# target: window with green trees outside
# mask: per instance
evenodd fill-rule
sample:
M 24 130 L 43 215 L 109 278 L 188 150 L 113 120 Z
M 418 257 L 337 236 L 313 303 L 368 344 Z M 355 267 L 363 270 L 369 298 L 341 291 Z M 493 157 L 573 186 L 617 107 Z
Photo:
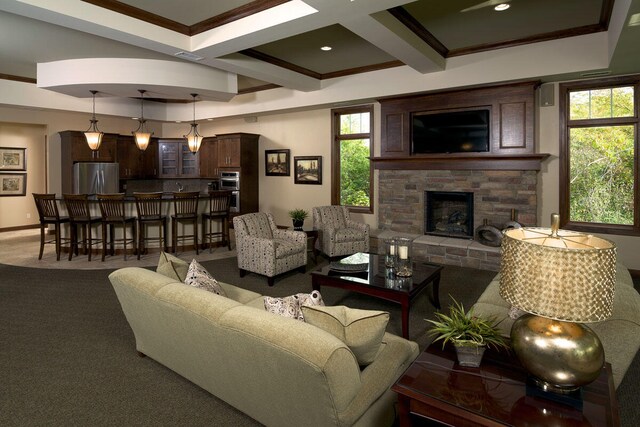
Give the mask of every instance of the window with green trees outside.
M 562 84 L 560 92 L 566 102 L 561 104 L 561 113 L 565 118 L 565 130 L 561 143 L 561 211 L 570 228 L 582 230 L 617 234 L 640 233 L 638 214 L 638 151 L 637 147 L 638 109 L 635 101 L 640 79 L 636 78 L 620 78 L 596 82 L 583 82 Z
M 332 184 L 332 203 L 347 206 L 356 210 L 371 212 L 372 206 L 372 173 L 370 161 L 372 154 L 372 121 L 373 111 L 371 106 L 333 110 L 333 125 L 334 133 Z

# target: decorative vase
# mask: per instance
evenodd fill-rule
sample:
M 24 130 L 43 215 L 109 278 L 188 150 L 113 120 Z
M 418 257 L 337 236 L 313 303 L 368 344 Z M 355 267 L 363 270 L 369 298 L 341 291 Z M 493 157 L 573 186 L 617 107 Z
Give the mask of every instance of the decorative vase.
M 294 230 L 302 230 L 303 228 L 304 220 L 298 220 L 294 219 L 292 220 L 293 222 Z
M 454 343 L 459 365 L 467 367 L 479 367 L 481 363 L 482 358 L 486 348 L 485 346 L 471 346 L 455 345 Z
M 396 256 L 395 261 L 395 271 L 397 276 L 406 277 L 412 276 L 412 256 L 411 251 L 412 239 L 407 238 L 397 237 L 395 240 L 395 252 Z

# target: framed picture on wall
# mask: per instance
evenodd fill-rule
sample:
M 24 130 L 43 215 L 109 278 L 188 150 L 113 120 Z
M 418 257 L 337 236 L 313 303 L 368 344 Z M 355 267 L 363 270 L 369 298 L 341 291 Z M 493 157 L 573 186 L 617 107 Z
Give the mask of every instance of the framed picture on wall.
M 307 184 L 322 185 L 322 156 L 299 156 L 294 158 L 294 184 Z
M 12 174 L 4 173 L 0 175 L 0 196 L 26 196 L 26 183 L 27 173 L 16 174 Z
M 290 176 L 290 149 L 282 149 L 280 150 L 265 150 L 265 172 L 266 176 Z
M 0 171 L 26 171 L 26 158 L 25 156 L 26 148 L 0 147 Z

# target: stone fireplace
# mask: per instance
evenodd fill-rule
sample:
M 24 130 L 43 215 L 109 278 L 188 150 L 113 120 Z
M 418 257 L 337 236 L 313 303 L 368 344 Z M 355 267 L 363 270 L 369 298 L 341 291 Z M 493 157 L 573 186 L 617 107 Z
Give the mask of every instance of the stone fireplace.
M 474 194 L 473 211 L 473 230 L 483 224 L 484 219 L 488 219 L 488 224 L 500 228 L 511 219 L 511 209 L 515 209 L 518 214 L 517 221 L 526 226 L 537 226 L 537 170 L 403 170 L 391 169 L 379 171 L 379 209 L 378 221 L 380 229 L 421 235 L 425 234 L 425 191 L 452 192 L 470 192 Z
M 511 210 L 515 209 L 517 213 L 517 221 L 526 226 L 537 226 L 537 170 L 418 170 L 383 169 L 379 171 L 379 197 L 378 218 L 380 238 L 387 238 L 398 234 L 414 236 L 413 250 L 417 259 L 440 264 L 447 264 L 498 271 L 500 264 L 500 248 L 483 245 L 472 239 L 473 233 L 486 219 L 488 224 L 502 229 L 503 225 L 511 220 Z M 453 238 L 449 236 L 435 235 L 427 231 L 427 192 L 456 193 L 473 193 L 473 225 L 470 230 L 472 234 L 463 238 Z
M 424 234 L 458 238 L 469 238 L 473 239 L 474 233 L 474 227 L 473 214 L 474 210 L 473 203 L 474 198 L 473 192 L 426 191 L 424 196 L 425 222 L 425 229 Z

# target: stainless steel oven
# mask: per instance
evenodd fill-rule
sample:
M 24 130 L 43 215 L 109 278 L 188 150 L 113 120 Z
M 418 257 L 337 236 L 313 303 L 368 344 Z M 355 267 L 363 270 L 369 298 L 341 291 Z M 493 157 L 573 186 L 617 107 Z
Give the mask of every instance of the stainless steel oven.
M 220 175 L 220 190 L 227 190 L 240 191 L 240 171 L 223 171 Z
M 232 191 L 232 193 L 230 203 L 230 212 L 240 212 L 240 202 L 239 191 Z

